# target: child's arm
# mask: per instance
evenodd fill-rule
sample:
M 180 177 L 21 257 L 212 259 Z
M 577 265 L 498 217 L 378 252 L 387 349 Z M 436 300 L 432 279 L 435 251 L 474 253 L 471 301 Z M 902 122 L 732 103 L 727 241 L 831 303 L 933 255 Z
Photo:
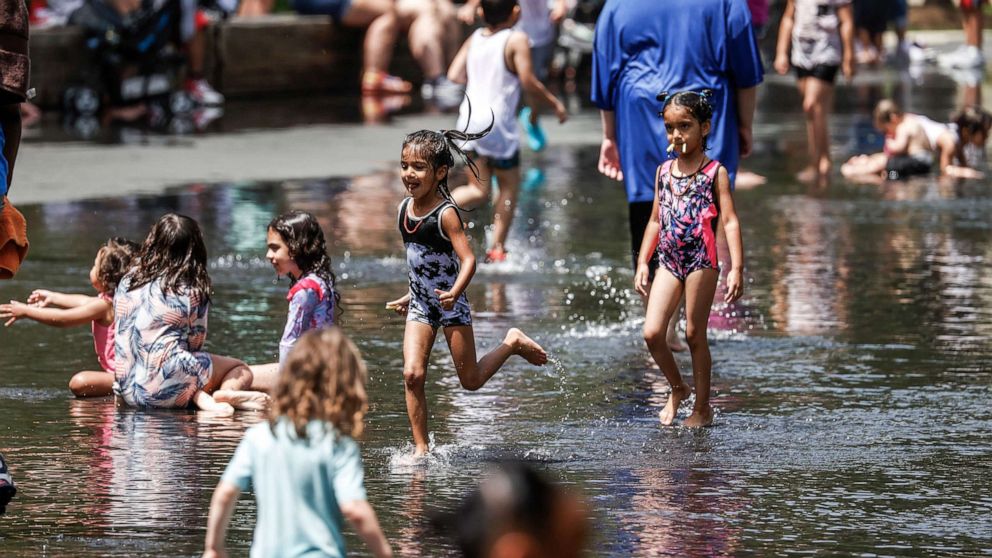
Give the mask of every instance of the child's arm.
M 908 154 L 909 145 L 912 137 L 912 129 L 914 125 L 909 119 L 904 119 L 902 123 L 897 126 L 894 135 L 885 139 L 885 152 L 889 157 Z
M 409 304 L 411 297 L 409 290 L 403 297 L 392 301 L 386 302 L 386 309 L 395 311 L 397 314 L 404 315 L 408 312 Z
M 507 56 L 509 69 L 517 75 L 524 90 L 538 97 L 543 98 L 548 105 L 554 108 L 560 123 L 564 123 L 568 117 L 567 110 L 561 101 L 546 89 L 543 83 L 534 75 L 533 70 L 529 39 L 525 33 L 518 31 L 514 31 L 507 43 Z
M 842 45 L 842 71 L 845 77 L 848 81 L 852 80 L 856 72 L 854 43 L 855 25 L 853 13 L 853 9 L 849 3 L 838 7 L 837 15 L 840 23 L 839 29 Z
M 655 194 L 650 218 L 646 226 L 640 249 L 639 248 L 637 267 L 634 280 L 635 290 L 643 296 L 648 296 L 650 287 L 649 282 L 650 273 L 649 262 L 657 247 L 660 226 L 659 209 L 659 199 L 657 183 L 660 172 L 660 166 L 656 173 Z
M 560 23 L 566 16 L 568 12 L 568 5 L 566 0 L 556 0 L 549 14 L 549 17 L 552 23 L 556 25 Z
M 296 292 L 290 301 L 287 319 L 279 346 L 279 362 L 283 363 L 299 338 L 309 327 L 319 302 L 319 294 L 312 289 L 304 288 Z
M 442 230 L 452 243 L 455 252 L 460 261 L 460 271 L 451 289 L 447 292 L 436 289 L 435 291 L 439 298 L 442 308 L 450 311 L 458 298 L 468 286 L 476 270 L 476 259 L 462 227 L 462 223 L 457 211 L 453 208 L 443 210 L 441 217 Z
M 447 76 L 450 81 L 463 85 L 467 83 L 467 58 L 471 37 L 469 37 L 463 44 L 452 61 L 449 67 Z
M 731 257 L 731 268 L 727 277 L 727 292 L 724 299 L 726 303 L 731 303 L 740 298 L 743 292 L 743 278 L 744 258 L 742 236 L 740 227 L 734 204 L 728 172 L 725 167 L 721 166 L 718 173 L 717 186 L 718 206 Z
M 57 306 L 63 308 L 69 308 L 83 305 L 89 302 L 93 297 L 87 295 L 75 294 L 68 294 L 42 289 L 37 289 L 30 294 L 26 303 L 39 307 Z
M 340 505 L 340 509 L 343 515 L 353 527 L 358 535 L 366 544 L 374 556 L 378 558 L 391 558 L 393 554 L 390 546 L 379 524 L 374 510 L 366 500 L 354 500 Z
M 227 554 L 225 542 L 229 523 L 239 495 L 241 491 L 236 485 L 221 481 L 217 486 L 212 497 L 209 509 L 207 531 L 203 558 L 225 558 Z
M 72 327 L 85 324 L 92 321 L 106 321 L 112 310 L 112 303 L 96 297 L 86 297 L 90 299 L 85 304 L 65 309 L 38 307 L 15 301 L 0 306 L 0 320 L 7 319 L 6 326 L 13 324 L 18 318 L 28 318 L 46 325 L 57 327 Z
M 781 22 L 778 37 L 775 60 L 773 65 L 777 73 L 781 75 L 787 74 L 790 68 L 790 59 L 791 43 L 794 24 L 794 14 L 795 8 L 793 0 L 788 0 Z

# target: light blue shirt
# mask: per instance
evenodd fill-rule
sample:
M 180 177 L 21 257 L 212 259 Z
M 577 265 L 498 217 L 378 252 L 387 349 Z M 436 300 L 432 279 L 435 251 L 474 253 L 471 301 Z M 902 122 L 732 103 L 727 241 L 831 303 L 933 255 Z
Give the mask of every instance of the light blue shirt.
M 250 557 L 342 557 L 346 556 L 340 504 L 367 499 L 363 481 L 363 469 L 358 445 L 352 438 L 338 434 L 331 425 L 318 421 L 308 423 L 306 440 L 299 438 L 288 420 L 283 419 L 276 423 L 274 435 L 268 421 L 249 428 L 220 480 L 246 490 L 253 485 L 257 504 L 257 519 Z

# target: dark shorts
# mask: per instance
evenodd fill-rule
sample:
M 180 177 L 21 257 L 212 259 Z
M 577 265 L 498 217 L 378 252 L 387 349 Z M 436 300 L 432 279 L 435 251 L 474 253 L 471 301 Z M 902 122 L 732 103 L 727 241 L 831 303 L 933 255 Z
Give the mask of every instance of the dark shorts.
M 646 227 L 650 220 L 653 206 L 653 201 L 647 202 L 633 202 L 629 203 L 629 227 L 631 239 L 631 246 L 632 264 L 636 272 L 638 256 Z M 657 249 L 649 261 L 650 277 L 652 280 L 659 265 L 659 259 Z
M 511 170 L 520 166 L 520 153 L 518 149 L 515 153 L 508 158 L 496 158 L 480 155 L 475 152 L 468 152 L 465 154 L 473 160 L 478 161 L 484 159 L 490 168 L 501 170 Z
M 794 68 L 798 79 L 802 79 L 812 77 L 825 82 L 833 84 L 835 82 L 837 74 L 839 70 L 839 66 L 835 65 L 829 65 L 821 64 L 809 69 L 796 66 Z
M 556 46 L 555 40 L 545 45 L 531 47 L 532 63 L 533 72 L 540 82 L 546 82 L 548 78 L 552 56 Z
M 342 19 L 349 9 L 352 2 L 351 0 L 290 0 L 291 7 L 298 13 L 305 15 L 329 15 L 335 23 L 340 23 Z
M 890 180 L 899 180 L 915 176 L 925 175 L 929 174 L 933 165 L 932 161 L 921 160 L 920 158 L 903 155 L 889 158 L 886 167 L 886 177 Z
M 854 2 L 853 6 L 855 25 L 857 29 L 864 29 L 873 34 L 883 33 L 886 29 L 889 21 L 895 8 L 895 0 L 859 0 Z

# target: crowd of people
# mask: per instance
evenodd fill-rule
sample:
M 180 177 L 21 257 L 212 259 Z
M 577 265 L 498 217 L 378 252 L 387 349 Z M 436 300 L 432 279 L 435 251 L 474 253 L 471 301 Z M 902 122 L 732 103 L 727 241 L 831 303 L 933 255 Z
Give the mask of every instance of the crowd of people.
M 290 282 L 288 316 L 279 341 L 279 362 L 254 364 L 204 351 L 212 292 L 204 239 L 196 220 L 173 212 L 160 217 L 141 243 L 114 237 L 98 248 L 89 275 L 93 296 L 36 290 L 23 302 L 0 303 L 0 317 L 7 327 L 24 318 L 57 327 L 90 325 L 101 371 L 78 371 L 68 385 L 76 397 L 114 396 L 133 408 L 192 408 L 227 416 L 239 410 L 267 412 L 271 420 L 248 430 L 221 479 L 210 505 L 204 556 L 224 556 L 226 531 L 239 493 L 252 486 L 259 509 L 251 553 L 264 557 L 290 548 L 343 556 L 342 522 L 347 519 L 375 556 L 392 556 L 391 548 L 366 497 L 358 444 L 367 408 L 365 364 L 354 344 L 334 324 L 341 296 L 322 229 L 313 214 L 295 211 L 274 217 L 264 232 L 267 261 Z M 742 159 L 754 151 L 754 113 L 764 65 L 758 39 L 769 16 L 769 3 L 758 0 L 613 0 L 605 2 L 595 28 L 590 97 L 600 112 L 603 135 L 597 169 L 626 186 L 635 288 L 646 306 L 643 335 L 648 351 L 669 383 L 670 394 L 658 417 L 663 426 L 677 422 L 681 405 L 696 394 L 683 426 L 701 427 L 713 424 L 707 327 L 720 276 L 720 261 L 729 262 L 723 301 L 731 305 L 743 295 L 745 252 L 734 197 Z M 465 390 L 480 390 L 512 356 L 541 367 L 549 358 L 539 343 L 515 327 L 480 358 L 477 353 L 471 308 L 465 293 L 478 266 L 459 211 L 489 203 L 494 179 L 499 188 L 485 262 L 498 263 L 513 257 L 506 245 L 521 182 L 521 134 L 535 152 L 548 144 L 539 119 L 542 105 L 564 123 L 568 111 L 546 85 L 554 27 L 569 9 L 566 1 L 469 0 L 459 9 L 447 0 L 296 0 L 290 4 L 298 12 L 330 15 L 339 25 L 367 27 L 361 88 L 364 93 L 410 93 L 414 85 L 388 72 L 396 36 L 404 32 L 423 74 L 422 95 L 460 110 L 455 129 L 417 131 L 400 142 L 399 172 L 407 195 L 398 203 L 396 224 L 409 268 L 407 293 L 384 305 L 404 317 L 403 386 L 416 458 L 429 452 L 426 369 L 438 330 L 443 330 L 458 379 Z M 899 37 L 895 54 L 914 55 L 905 38 L 906 0 L 787 0 L 784 4 L 772 66 L 779 74 L 795 73 L 805 116 L 810 160 L 798 178 L 825 184 L 833 174 L 828 121 L 838 72 L 852 80 L 859 66 L 883 61 L 881 34 L 893 20 Z M 465 556 L 576 556 L 582 551 L 585 519 L 572 496 L 554 488 L 528 468 L 511 464 L 488 478 L 449 521 Z M 938 170 L 952 179 L 982 177 L 973 153 L 984 153 L 992 116 L 978 105 L 963 106 L 947 124 L 904 110 L 887 98 L 876 106 L 872 120 L 885 138 L 884 153 L 859 155 L 840 167 L 844 176 L 863 181 L 897 180 Z M 19 104 L 26 101 L 26 70 L 8 81 L 5 67 L 0 103 L 3 192 L 10 188 L 19 140 Z M 0 195 L 0 277 L 12 276 L 28 250 L 21 216 Z M 187 6 L 181 36 L 190 58 L 186 86 L 204 104 L 224 101 L 204 80 L 197 37 L 207 23 Z M 967 44 L 940 62 L 957 68 L 982 65 L 980 2 L 961 1 Z M 26 15 L 21 11 L 0 12 L 0 46 L 27 44 Z M 125 0 L 90 0 L 72 5 L 49 0 L 48 7 L 71 24 L 94 2 L 107 2 L 120 15 L 140 6 Z M 694 383 L 685 382 L 672 351 L 683 349 L 674 329 L 683 304 Z M 247 17 L 270 12 L 272 2 L 250 0 L 226 8 Z M 0 510 L 13 494 L 13 483 L 0 459 Z M 468 184 L 449 180 L 463 162 Z M 480 25 L 461 43 L 462 22 Z M 706 26 L 689 41 L 684 31 Z M 299 522 L 297 509 L 311 512 Z

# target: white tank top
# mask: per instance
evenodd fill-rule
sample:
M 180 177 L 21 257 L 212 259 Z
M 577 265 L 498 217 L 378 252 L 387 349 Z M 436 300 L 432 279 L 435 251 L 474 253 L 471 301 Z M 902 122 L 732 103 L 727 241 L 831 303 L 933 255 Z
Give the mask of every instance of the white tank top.
M 519 149 L 519 139 L 516 121 L 516 111 L 520 100 L 521 88 L 518 76 L 507 70 L 505 59 L 506 45 L 513 29 L 505 29 L 487 36 L 482 28 L 473 33 L 467 56 L 467 82 L 465 96 L 460 108 L 457 129 L 475 133 L 486 128 L 494 117 L 493 129 L 487 136 L 476 141 L 467 142 L 462 148 L 490 158 L 506 159 L 512 157 Z M 471 121 L 468 121 L 468 103 L 470 99 L 472 108 Z
M 924 133 L 927 137 L 930 144 L 930 149 L 936 151 L 938 148 L 938 138 L 944 133 L 952 130 L 949 125 L 937 122 L 925 116 L 918 114 L 914 114 L 914 116 L 920 124 L 923 129 Z

